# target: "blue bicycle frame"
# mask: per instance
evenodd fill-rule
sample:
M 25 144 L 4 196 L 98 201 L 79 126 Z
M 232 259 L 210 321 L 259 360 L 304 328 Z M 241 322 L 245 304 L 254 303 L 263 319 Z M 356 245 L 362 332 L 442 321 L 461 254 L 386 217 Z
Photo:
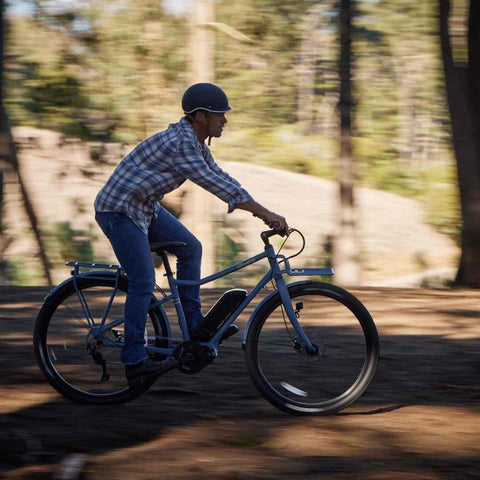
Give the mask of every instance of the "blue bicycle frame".
M 151 303 L 149 310 L 160 308 L 167 302 L 173 300 L 184 342 L 188 341 L 190 337 L 186 321 L 177 288 L 180 285 L 203 285 L 253 264 L 265 258 L 269 261 L 270 267 L 268 271 L 210 340 L 202 343 L 209 345 L 216 356 L 217 352 L 217 347 L 224 333 L 248 305 L 258 293 L 269 281 L 273 280 L 280 295 L 286 314 L 304 347 L 308 350 L 313 348 L 310 341 L 303 331 L 298 321 L 289 296 L 288 287 L 283 278 L 284 273 L 290 276 L 316 276 L 333 275 L 333 268 L 313 268 L 291 269 L 287 258 L 283 255 L 277 255 L 272 245 L 266 241 L 264 252 L 250 258 L 202 279 L 196 281 L 176 279 L 170 271 L 169 275 L 168 259 L 166 265 L 168 282 L 171 293 L 158 299 Z M 82 262 L 67 262 L 66 265 L 73 266 L 72 272 L 74 285 L 87 321 L 90 331 L 95 337 L 100 338 L 105 345 L 119 347 L 120 345 L 102 336 L 103 333 L 123 324 L 124 316 L 111 322 L 105 323 L 117 290 L 120 277 L 123 273 L 122 266 Z M 77 279 L 83 277 L 103 279 L 113 277 L 115 281 L 114 289 L 100 323 L 95 323 L 83 294 L 77 285 Z M 172 346 L 164 348 L 146 345 L 147 352 L 171 356 L 175 350 Z M 114 270 L 116 272 L 94 271 L 83 273 L 79 272 L 81 267 L 90 268 L 100 268 Z M 280 268 L 280 263 L 284 263 L 284 268 Z M 60 285 L 53 290 L 59 289 Z

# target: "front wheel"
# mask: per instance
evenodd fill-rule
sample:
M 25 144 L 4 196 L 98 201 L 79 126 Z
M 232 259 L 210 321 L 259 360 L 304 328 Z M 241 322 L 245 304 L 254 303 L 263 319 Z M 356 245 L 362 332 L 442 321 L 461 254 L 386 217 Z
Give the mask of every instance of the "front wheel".
M 73 279 L 62 286 L 46 300 L 37 318 L 34 331 L 34 347 L 38 364 L 52 386 L 65 397 L 78 403 L 97 404 L 121 404 L 139 396 L 153 384 L 154 380 L 147 381 L 133 388 L 128 386 L 120 356 L 121 349 L 124 339 L 123 317 L 128 281 L 127 277 L 121 277 L 106 320 L 106 324 L 117 321 L 115 326 L 104 332 L 101 341 L 93 335 L 74 285 Z M 93 321 L 99 325 L 115 287 L 115 278 L 95 276 L 95 278 L 81 277 L 77 279 L 77 286 L 90 310 Z M 156 308 L 149 311 L 145 331 L 145 337 L 148 344 L 163 347 L 167 346 L 168 324 L 163 310 Z
M 260 309 L 253 320 L 247 336 L 246 347 L 246 358 L 248 371 L 256 387 L 265 398 L 276 407 L 293 414 L 327 415 L 340 411 L 358 399 L 369 385 L 375 373 L 379 352 L 379 344 L 377 330 L 369 313 L 360 301 L 348 292 L 334 285 L 318 282 L 311 282 L 289 286 L 289 294 L 300 325 L 314 347 L 314 351 L 307 352 L 285 311 L 279 294 L 273 295 Z

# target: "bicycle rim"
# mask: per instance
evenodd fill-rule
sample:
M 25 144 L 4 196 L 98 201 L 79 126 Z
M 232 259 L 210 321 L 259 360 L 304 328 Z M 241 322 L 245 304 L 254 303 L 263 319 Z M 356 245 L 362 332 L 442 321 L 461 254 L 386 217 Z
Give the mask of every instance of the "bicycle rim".
M 258 319 L 252 333 L 251 343 L 254 365 L 250 368 L 254 382 L 261 392 L 271 403 L 291 413 L 318 414 L 334 413 L 355 401 L 368 386 L 375 371 L 378 353 L 378 338 L 375 327 L 368 313 L 357 299 L 352 296 L 346 299 L 338 296 L 338 287 L 319 287 L 317 283 L 308 287 L 293 289 L 290 294 L 302 328 L 317 350 L 315 354 L 308 354 L 287 316 L 279 299 Z
M 100 400 L 117 399 L 130 396 L 136 396 L 128 386 L 120 356 L 124 338 L 123 322 L 102 334 L 103 341 L 96 340 L 89 330 L 87 318 L 73 285 L 53 308 L 48 322 L 43 350 L 44 363 L 48 368 L 49 377 L 53 378 L 55 387 L 64 395 L 76 400 Z M 113 281 L 102 285 L 87 281 L 80 284 L 81 291 L 89 308 L 93 321 L 96 325 L 100 324 L 113 291 Z M 105 324 L 123 317 L 126 294 L 126 284 L 121 283 L 114 297 Z M 154 321 L 154 312 L 147 317 L 145 336 L 149 345 L 159 344 L 158 338 L 162 336 L 158 321 Z

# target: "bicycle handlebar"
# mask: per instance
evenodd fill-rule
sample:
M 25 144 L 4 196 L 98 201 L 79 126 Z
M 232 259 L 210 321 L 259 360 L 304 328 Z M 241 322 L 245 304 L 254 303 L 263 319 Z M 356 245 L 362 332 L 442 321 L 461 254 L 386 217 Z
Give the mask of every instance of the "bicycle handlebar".
M 285 233 L 285 232 L 275 229 L 270 230 L 261 232 L 261 238 L 265 245 L 268 245 L 269 243 L 268 238 L 275 235 L 282 235 L 282 237 Z M 269 226 L 273 226 L 273 223 L 272 225 Z

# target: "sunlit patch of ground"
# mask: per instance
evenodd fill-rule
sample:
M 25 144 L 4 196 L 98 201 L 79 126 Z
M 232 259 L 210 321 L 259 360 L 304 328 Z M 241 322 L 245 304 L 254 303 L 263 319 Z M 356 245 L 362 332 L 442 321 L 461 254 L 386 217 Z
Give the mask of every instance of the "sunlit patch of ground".
M 7 307 L 0 304 L 0 361 L 2 365 L 0 382 L 0 477 L 7 479 L 52 479 L 61 470 L 63 461 L 73 454 L 87 454 L 81 479 L 281 479 L 359 479 L 378 480 L 480 478 L 480 292 L 460 290 L 359 289 L 354 292 L 370 310 L 379 330 L 381 347 L 378 371 L 368 390 L 358 402 L 337 415 L 325 417 L 293 417 L 277 410 L 257 394 L 247 374 L 238 334 L 219 348 L 220 356 L 206 369 L 193 377 L 172 372 L 163 377 L 142 397 L 126 405 L 101 407 L 77 405 L 62 398 L 48 385 L 36 365 L 31 343 L 34 320 L 43 297 L 38 289 L 18 289 L 14 292 L 0 290 Z M 219 294 L 205 291 L 205 301 L 212 303 Z M 241 317 L 240 325 L 244 326 L 248 317 Z M 18 298 L 19 310 L 13 308 Z M 331 373 L 341 377 L 342 371 Z
M 355 408 L 350 409 L 351 415 L 320 418 L 298 418 L 271 416 L 266 418 L 252 417 L 233 417 L 204 420 L 188 427 L 167 430 L 160 436 L 143 445 L 129 449 L 122 449 L 91 458 L 88 478 L 103 479 L 112 471 L 118 479 L 150 479 L 153 471 L 165 478 L 319 478 L 356 478 L 359 467 L 363 472 L 361 478 L 394 478 L 400 469 L 409 478 L 446 478 L 437 470 L 454 469 L 454 462 L 473 466 L 480 457 L 479 431 L 480 423 L 478 414 L 464 409 L 441 407 L 432 408 L 412 406 L 377 415 L 354 415 Z M 131 462 L 123 463 L 124 458 L 135 459 Z M 446 465 L 449 458 L 452 462 L 451 468 Z

